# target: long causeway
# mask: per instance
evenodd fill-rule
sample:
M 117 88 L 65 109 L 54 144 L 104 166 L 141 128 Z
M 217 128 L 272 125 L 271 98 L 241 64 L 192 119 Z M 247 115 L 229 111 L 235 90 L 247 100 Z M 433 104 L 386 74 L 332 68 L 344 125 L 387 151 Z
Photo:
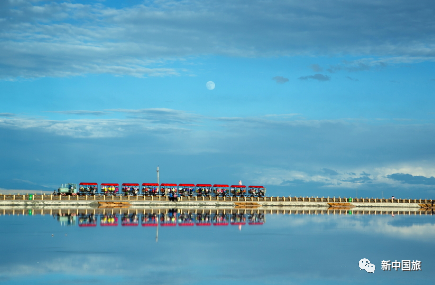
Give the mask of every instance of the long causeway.
M 27 194 L 25 195 L 0 195 L 0 209 L 41 209 L 75 208 L 80 209 L 124 208 L 135 209 L 181 208 L 190 209 L 200 208 L 209 209 L 238 209 L 277 210 L 292 210 L 344 211 L 348 210 L 359 211 L 378 211 L 429 212 L 433 212 L 434 208 L 434 200 L 426 199 L 391 199 L 369 198 L 331 197 L 179 197 L 177 201 L 169 201 L 167 197 L 153 196 L 104 196 L 100 195 L 92 196 L 73 196 L 51 195 Z

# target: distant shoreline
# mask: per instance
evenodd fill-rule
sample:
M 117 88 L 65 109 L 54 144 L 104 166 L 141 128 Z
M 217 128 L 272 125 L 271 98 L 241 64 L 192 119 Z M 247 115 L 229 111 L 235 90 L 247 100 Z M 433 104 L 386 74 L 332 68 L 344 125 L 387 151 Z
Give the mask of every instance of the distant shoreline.
M 32 190 L 14 189 L 6 189 L 0 188 L 0 195 L 3 194 L 11 195 L 12 194 L 37 194 L 46 193 L 50 194 L 53 193 L 53 190 Z

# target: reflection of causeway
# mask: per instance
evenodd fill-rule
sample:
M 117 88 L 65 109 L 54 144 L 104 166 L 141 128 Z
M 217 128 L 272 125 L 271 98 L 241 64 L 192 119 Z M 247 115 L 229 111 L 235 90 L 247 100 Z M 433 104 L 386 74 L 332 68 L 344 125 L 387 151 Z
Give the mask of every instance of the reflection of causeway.
M 186 226 L 198 224 L 197 221 L 201 224 L 207 225 L 211 223 L 214 225 L 225 225 L 228 223 L 227 214 L 231 217 L 238 217 L 233 214 L 242 214 L 246 216 L 255 214 L 260 215 L 270 214 L 299 215 L 397 215 L 434 215 L 433 209 L 422 208 L 414 209 L 393 209 L 385 208 L 381 209 L 377 208 L 365 209 L 358 208 L 346 209 L 328 208 L 330 209 L 320 208 L 298 208 L 292 207 L 276 209 L 261 209 L 257 208 L 249 209 L 223 209 L 215 208 L 211 209 L 197 208 L 180 208 L 176 209 L 162 208 L 133 209 L 125 208 L 99 208 L 95 209 L 89 208 L 51 208 L 47 209 L 23 208 L 10 207 L 8 208 L 0 209 L 0 215 L 57 215 L 61 223 L 66 225 L 74 223 L 66 218 L 72 216 L 76 217 L 90 215 L 101 216 L 100 225 L 105 226 L 118 225 L 118 218 L 125 224 L 136 224 L 138 220 L 127 220 L 126 215 L 135 214 L 140 220 L 139 216 L 154 215 L 159 215 L 163 214 L 163 223 L 170 219 L 175 219 L 180 226 Z M 244 221 L 235 220 L 230 222 L 238 223 Z
M 96 214 L 92 213 L 77 213 L 73 212 L 68 214 L 60 213 L 54 213 L 53 215 L 60 223 L 68 225 L 76 225 L 77 219 L 79 227 L 97 227 L 98 217 L 100 217 L 100 226 L 118 226 L 120 221 L 121 226 L 137 226 L 141 225 L 145 227 L 168 226 L 213 226 L 244 225 L 261 225 L 265 223 L 265 217 L 263 213 L 228 213 L 218 212 L 214 213 L 204 212 L 197 213 L 181 212 L 174 209 L 158 213 L 123 213 L 119 214 L 113 213 Z

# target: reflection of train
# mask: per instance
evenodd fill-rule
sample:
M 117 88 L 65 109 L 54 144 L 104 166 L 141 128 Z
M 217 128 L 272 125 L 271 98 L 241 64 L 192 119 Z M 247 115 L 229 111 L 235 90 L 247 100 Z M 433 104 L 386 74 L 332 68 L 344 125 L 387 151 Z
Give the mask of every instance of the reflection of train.
M 117 226 L 118 224 L 118 219 L 117 215 L 113 214 L 107 214 L 105 215 L 101 215 L 100 220 L 100 226 Z
M 176 210 L 170 210 L 166 213 L 126 214 L 88 214 L 59 214 L 53 215 L 62 224 L 75 225 L 77 219 L 79 227 L 97 227 L 98 217 L 100 217 L 100 226 L 118 226 L 121 220 L 121 226 L 141 226 L 145 227 L 168 226 L 208 226 L 249 225 L 261 225 L 265 223 L 265 217 L 263 213 L 240 214 L 217 213 L 213 214 L 207 213 L 199 213 L 195 214 L 186 212 L 179 212 Z
M 122 183 L 120 192 L 120 185 L 117 183 L 103 183 L 99 184 L 94 182 L 81 182 L 78 188 L 76 184 L 70 183 L 59 188 L 56 194 L 65 195 L 116 195 L 120 194 L 138 196 L 136 195 L 151 196 L 167 196 L 171 197 L 188 196 L 192 197 L 193 196 L 202 197 L 206 196 L 219 197 L 243 197 L 247 196 L 252 197 L 264 197 L 266 193 L 266 188 L 262 186 L 250 185 L 252 186 L 239 185 L 213 184 L 181 184 L 163 183 L 159 184 L 155 183 L 142 183 L 141 188 L 139 183 Z
M 96 219 L 95 215 L 91 214 L 87 214 L 85 215 L 81 214 L 80 216 L 79 214 L 79 227 L 96 227 L 97 223 L 97 219 Z
M 75 226 L 77 221 L 77 217 L 75 213 L 68 214 L 64 213 L 56 215 L 57 219 L 63 227 L 64 226 Z

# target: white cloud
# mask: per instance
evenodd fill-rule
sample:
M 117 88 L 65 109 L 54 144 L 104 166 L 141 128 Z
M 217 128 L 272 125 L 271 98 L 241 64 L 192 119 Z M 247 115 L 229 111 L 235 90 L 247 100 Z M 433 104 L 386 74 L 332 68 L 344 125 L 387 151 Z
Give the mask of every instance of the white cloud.
M 276 77 L 271 78 L 277 82 L 275 83 L 282 84 L 283 84 L 289 81 L 289 79 L 282 76 L 274 76 Z
M 65 136 L 77 138 L 100 138 L 121 137 L 135 133 L 141 132 L 176 131 L 183 131 L 185 129 L 174 126 L 167 126 L 155 124 L 142 120 L 128 119 L 106 119 L 84 120 L 71 120 L 61 121 L 37 119 L 19 119 L 12 119 L 0 120 L 0 127 L 19 129 L 37 129 L 61 136 Z
M 191 124 L 204 117 L 193 113 L 189 113 L 184 111 L 165 108 L 149 108 L 147 109 L 110 109 L 106 111 L 125 113 L 134 116 L 134 118 L 143 119 L 149 120 L 151 122 L 167 124 L 179 123 L 186 124 Z
M 240 117 L 228 118 L 204 116 L 192 112 L 162 108 L 149 108 L 147 109 L 116 109 L 100 111 L 87 110 L 65 111 L 55 111 L 72 117 L 82 113 L 89 114 L 104 112 L 108 118 L 77 119 L 59 120 L 16 116 L 0 118 L 0 130 L 5 133 L 9 130 L 19 131 L 23 134 L 30 134 L 37 139 L 50 134 L 52 138 L 65 137 L 77 139 L 76 143 L 93 144 L 87 139 L 108 138 L 125 138 L 121 140 L 111 140 L 114 148 L 125 149 L 125 143 L 133 143 L 132 150 L 142 142 L 146 142 L 146 149 L 139 147 L 144 153 L 162 153 L 174 155 L 201 154 L 210 155 L 222 168 L 226 168 L 227 163 L 246 179 L 260 185 L 293 185 L 310 184 L 317 187 L 330 187 L 347 188 L 381 186 L 408 188 L 417 187 L 431 189 L 429 185 L 414 184 L 398 179 L 391 179 L 391 175 L 399 173 L 427 177 L 435 176 L 435 165 L 432 158 L 435 154 L 430 143 L 435 131 L 434 125 L 429 124 L 421 125 L 410 122 L 390 123 L 384 124 L 348 119 L 344 120 L 305 120 L 295 114 L 271 114 L 260 117 Z M 11 140 L 3 140 L 7 150 L 11 144 Z M 28 141 L 23 141 L 21 145 L 29 145 Z
M 374 167 L 369 165 L 356 168 L 339 168 L 335 167 L 337 175 L 327 175 L 321 168 L 315 169 L 312 166 L 305 171 L 296 171 L 282 168 L 246 167 L 244 172 L 248 179 L 260 185 L 277 185 L 275 186 L 290 185 L 296 183 L 318 183 L 324 187 L 345 188 L 354 188 L 361 187 L 361 185 L 369 183 L 373 185 L 388 185 L 398 187 L 425 187 L 430 188 L 431 186 L 404 184 L 396 180 L 388 178 L 389 175 L 400 173 L 403 174 L 409 174 L 414 176 L 435 177 L 435 165 L 423 161 L 410 163 L 406 166 L 394 167 L 393 165 L 384 167 Z
M 89 73 L 102 73 L 140 77 L 147 76 L 173 76 L 191 72 L 167 66 L 174 60 L 205 55 L 218 55 L 247 57 L 350 54 L 358 56 L 380 56 L 383 60 L 367 59 L 362 62 L 345 63 L 330 68 L 335 71 L 345 69 L 350 71 L 363 70 L 384 63 L 400 63 L 432 60 L 435 56 L 435 40 L 432 36 L 432 27 L 435 20 L 431 17 L 435 9 L 433 2 L 424 0 L 417 3 L 402 0 L 392 3 L 373 1 L 307 1 L 300 3 L 289 1 L 270 2 L 266 1 L 220 1 L 218 6 L 214 1 L 182 1 L 162 0 L 119 9 L 109 7 L 104 3 L 88 4 L 29 1 L 2 1 L 0 16 L 2 23 L 0 30 L 2 41 L 0 48 L 0 78 L 59 76 L 71 76 Z
M 5 275 L 12 277 L 36 275 L 57 274 L 62 274 L 69 271 L 74 276 L 116 276 L 131 275 L 131 266 L 124 266 L 130 262 L 117 258 L 116 260 L 109 258 L 103 254 L 94 253 L 90 252 L 90 254 L 75 256 L 68 255 L 66 258 L 56 258 L 53 260 L 44 260 L 44 257 L 39 263 L 33 264 L 25 263 L 17 264 L 13 267 L 0 267 L 0 271 Z M 163 264 L 154 264 L 141 262 L 136 272 L 142 272 L 138 274 L 144 275 L 160 273 L 166 273 L 167 270 Z M 171 264 L 171 268 L 177 269 L 179 267 L 175 264 Z M 70 271 L 73 266 L 74 270 Z
M 399 173 L 410 174 L 414 176 L 434 177 L 435 175 L 435 166 L 427 162 L 422 162 L 423 165 L 407 164 L 397 165 L 393 165 L 386 167 L 376 168 L 375 170 L 380 176 L 384 176 L 385 177 L 392 174 Z
M 0 117 L 12 117 L 16 115 L 12 113 L 0 113 Z
M 70 115 L 90 115 L 99 116 L 107 114 L 106 112 L 101 111 L 97 111 L 79 110 L 70 110 L 66 111 L 45 111 L 47 112 L 63 114 Z
M 393 220 L 391 217 L 383 216 L 379 216 L 369 217 L 363 220 L 358 217 L 346 218 L 343 216 L 320 215 L 318 216 L 308 216 L 298 217 L 291 219 L 280 218 L 281 223 L 277 224 L 281 227 L 286 225 L 292 227 L 296 227 L 307 226 L 311 224 L 316 224 L 316 227 L 324 227 L 330 229 L 338 229 L 348 231 L 354 231 L 369 235 L 373 235 L 390 236 L 388 237 L 410 240 L 418 240 L 430 242 L 433 242 L 432 236 L 435 234 L 435 224 L 429 223 L 410 223 L 406 225 L 403 225 L 400 220 L 409 218 L 409 216 L 402 217 L 398 214 Z

